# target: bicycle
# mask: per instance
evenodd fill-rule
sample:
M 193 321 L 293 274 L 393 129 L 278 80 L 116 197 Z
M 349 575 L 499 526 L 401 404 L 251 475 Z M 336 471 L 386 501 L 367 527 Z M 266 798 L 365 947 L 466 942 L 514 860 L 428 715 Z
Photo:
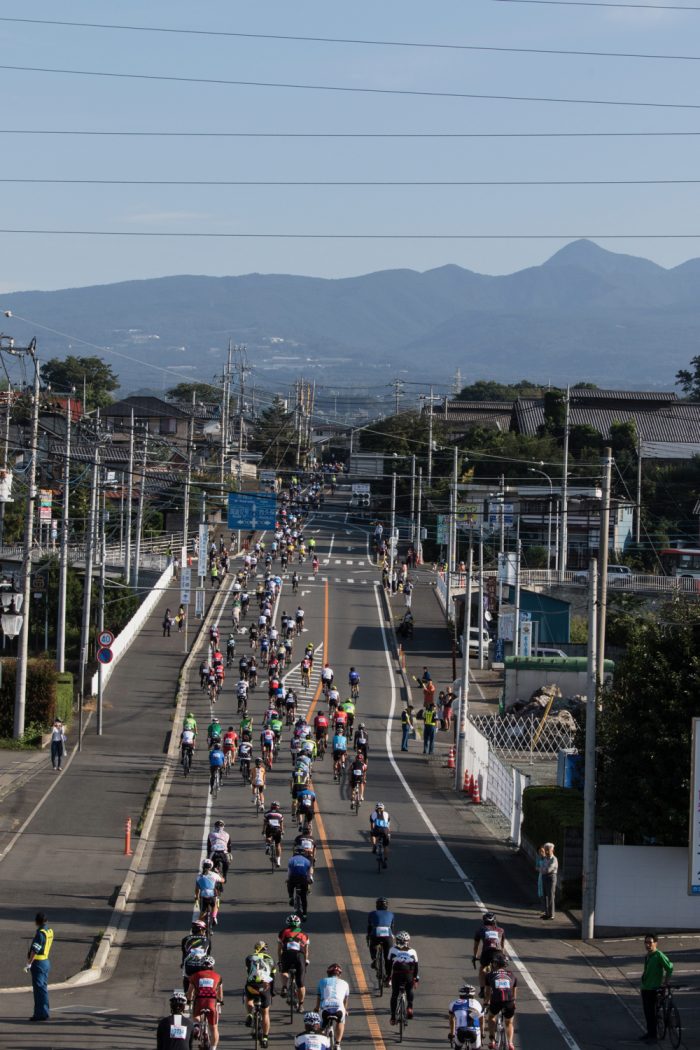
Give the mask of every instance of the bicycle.
M 682 1030 L 679 1012 L 674 1002 L 673 995 L 673 990 L 683 986 L 675 984 L 664 984 L 657 992 L 656 1021 L 656 1031 L 658 1040 L 663 1040 L 667 1033 L 673 1049 L 677 1050 L 681 1043 Z
M 199 1023 L 198 1044 L 199 1050 L 211 1050 L 212 1044 L 211 1029 L 214 1023 L 211 1017 L 211 1010 L 204 1006 L 201 1010 L 198 1025 Z
M 255 793 L 256 814 L 264 813 L 264 798 L 262 793 L 262 789 L 258 789 Z
M 334 766 L 334 780 L 338 781 L 342 787 L 346 766 L 346 754 L 343 753 L 342 757 L 336 760 Z
M 293 897 L 293 911 L 298 915 L 305 917 L 305 911 L 303 908 L 301 889 L 299 885 L 295 885 Z M 308 887 L 307 889 L 307 896 L 308 894 Z
M 227 749 L 224 754 L 225 754 L 224 769 L 224 774 L 227 778 L 230 773 L 233 766 L 233 753 L 231 749 Z
M 270 860 L 272 874 L 277 870 L 277 863 L 276 844 L 273 839 L 266 839 L 266 853 Z
M 406 988 L 403 984 L 399 991 L 396 1008 L 396 1019 L 398 1031 L 398 1041 L 401 1042 L 403 1041 L 404 1032 L 408 1023 L 408 1017 L 407 1013 L 408 1007 Z M 507 1043 L 504 1048 L 507 1050 Z M 500 1044 L 498 1044 L 500 1050 Z
M 192 750 L 188 747 L 182 748 L 182 753 L 181 764 L 182 762 L 184 776 L 187 777 L 190 771 L 192 762 Z
M 352 682 L 351 687 L 351 698 L 356 701 L 359 697 L 359 683 Z
M 383 944 L 379 944 L 375 951 L 375 958 L 378 993 L 379 998 L 383 997 L 386 979 L 386 965 Z
M 357 783 L 353 785 L 351 800 L 351 808 L 358 816 L 362 800 L 360 794 L 360 785 Z
M 317 757 L 319 761 L 323 761 L 326 752 L 327 746 L 325 737 L 321 736 L 317 741 Z
M 290 1023 L 294 1023 L 295 1014 L 299 1012 L 300 1008 L 299 1003 L 299 997 L 296 979 L 296 975 L 293 971 L 289 976 L 286 1001 L 289 1006 L 290 1014 Z
M 255 1050 L 259 1050 L 262 1046 L 263 1036 L 263 1025 L 261 1001 L 257 995 L 253 1000 L 253 1013 L 252 1034 Z
M 221 767 L 216 767 L 213 780 L 211 789 L 211 793 L 214 799 L 217 797 L 222 783 L 222 772 Z
M 301 674 L 301 684 L 304 689 L 308 689 L 310 685 L 310 670 L 302 667 Z
M 497 1050 L 508 1050 L 508 1041 L 505 1028 L 505 1021 L 502 1010 L 497 1014 L 495 1040 Z
M 385 857 L 385 844 L 383 836 L 377 838 L 376 849 L 376 854 L 378 873 L 382 871 L 386 864 Z

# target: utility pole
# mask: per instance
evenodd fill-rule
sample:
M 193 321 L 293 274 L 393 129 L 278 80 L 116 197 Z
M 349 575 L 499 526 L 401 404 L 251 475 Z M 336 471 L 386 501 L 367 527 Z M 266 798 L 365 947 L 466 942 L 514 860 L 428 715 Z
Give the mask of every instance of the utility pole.
M 21 574 L 21 587 L 24 614 L 18 642 L 16 666 L 16 680 L 13 736 L 19 740 L 24 734 L 25 720 L 28 648 L 30 621 L 31 573 L 31 556 L 33 541 L 34 519 L 34 511 L 36 500 L 36 484 L 40 381 L 40 371 L 36 356 L 36 342 L 33 338 L 27 349 L 17 353 L 31 357 L 34 367 L 34 376 L 32 392 L 32 411 L 29 447 L 30 457 L 27 485 L 27 502 L 25 520 Z
M 182 548 L 186 554 L 188 542 L 188 528 L 190 505 L 190 498 L 192 474 L 192 465 L 194 434 L 194 424 L 195 394 L 193 390 L 192 397 L 192 411 L 188 427 L 187 452 L 187 470 L 183 496 L 183 535 Z M 187 566 L 183 561 L 182 569 Z
M 484 663 L 484 646 L 483 642 L 484 626 L 484 554 L 483 531 L 483 524 L 479 526 L 479 584 L 478 597 L 479 603 L 478 618 L 479 640 L 479 669 L 483 671 Z
M 57 636 L 57 668 L 59 672 L 65 672 L 65 654 L 67 595 L 68 556 L 69 534 L 70 478 L 71 444 L 72 410 L 72 402 L 70 396 L 67 401 L 65 454 L 63 488 L 62 523 L 61 528 L 59 572 L 59 594 Z
M 302 424 L 302 417 L 303 411 L 302 400 L 303 380 L 300 379 L 295 382 L 296 416 L 297 443 L 296 460 L 297 470 L 301 471 Z
M 396 495 L 397 477 L 395 469 L 392 474 L 391 503 L 390 526 L 390 539 L 389 543 L 390 559 L 390 583 L 393 589 L 393 577 L 395 561 L 396 542 L 395 537 L 396 503 Z
M 5 411 L 4 426 L 3 449 L 3 469 L 6 475 L 8 468 L 9 446 L 9 439 L 11 411 L 12 388 L 8 384 L 8 388 L 5 394 Z M 0 548 L 2 548 L 4 541 L 4 523 L 6 502 L 2 501 L 0 504 Z
M 97 497 L 100 503 L 100 562 L 98 614 L 98 633 L 104 632 L 105 606 L 106 540 L 106 495 L 103 472 L 100 471 L 100 489 Z M 96 735 L 101 736 L 103 732 L 103 664 L 98 661 L 98 686 Z
M 561 494 L 561 550 L 559 560 L 559 580 L 563 583 L 567 566 L 568 554 L 568 476 L 570 413 L 570 391 L 567 385 L 565 404 L 564 440 L 563 447 L 563 468 Z
M 220 468 L 219 472 L 220 498 L 222 502 L 225 497 L 226 460 L 229 442 L 229 408 L 232 355 L 233 351 L 231 340 L 229 340 L 227 363 L 223 376 L 222 389 L 220 440 Z
M 416 547 L 415 532 L 415 501 L 416 479 L 416 457 L 412 454 L 411 461 L 411 478 L 410 501 L 411 542 L 415 552 Z
M 404 381 L 397 377 L 393 380 L 392 385 L 394 390 L 395 408 L 395 413 L 397 416 L 400 412 L 400 405 L 402 393 L 403 393 Z
M 416 556 L 417 564 L 422 563 L 422 533 L 421 526 L 422 504 L 422 467 L 419 467 L 418 486 L 416 529 L 417 536 L 416 541 Z
M 499 514 L 499 568 L 498 591 L 498 600 L 499 616 L 503 601 L 503 578 L 506 573 L 505 564 L 505 480 L 503 473 L 500 477 L 498 498 Z
M 127 493 L 126 522 L 126 537 L 124 563 L 124 576 L 126 585 L 129 586 L 131 582 L 131 551 L 132 529 L 133 486 L 134 468 L 134 432 L 135 428 L 133 407 L 130 416 L 129 451 Z
M 597 662 L 598 684 L 602 687 L 604 676 L 605 644 L 607 604 L 607 583 L 609 552 L 609 534 L 611 503 L 612 449 L 606 446 L 603 453 L 603 488 L 601 504 L 599 550 L 599 571 L 600 575 L 598 592 L 598 613 Z
M 465 597 L 463 639 L 463 658 L 458 723 L 457 758 L 455 773 L 455 790 L 461 790 L 466 766 L 466 730 L 468 710 L 469 682 L 469 646 L 471 622 L 471 587 L 473 563 L 473 549 L 470 542 L 468 558 Z
M 81 628 L 79 691 L 79 724 L 78 749 L 82 750 L 83 713 L 85 690 L 85 676 L 88 654 L 90 619 L 90 611 L 92 591 L 92 578 L 95 544 L 94 539 L 96 520 L 96 505 L 100 458 L 99 430 L 95 435 L 95 445 L 93 457 L 90 500 L 88 522 L 85 538 L 85 571 Z
M 521 594 L 521 542 L 519 537 L 520 525 L 520 515 L 518 515 L 516 538 L 515 590 L 515 596 L 514 600 L 515 606 L 514 616 L 513 655 L 516 657 L 520 655 L 520 616 Z
M 139 581 L 142 536 L 146 481 L 146 471 L 148 436 L 148 430 L 144 431 L 141 470 L 141 479 L 137 512 L 135 543 L 135 550 L 133 580 L 133 588 L 138 591 Z
M 597 558 L 591 557 L 589 568 L 589 582 L 587 690 L 585 736 L 584 791 L 582 914 L 582 940 L 587 941 L 593 940 L 595 920 L 595 827 L 596 729 L 598 678 L 597 639 L 598 634 L 597 615 Z
M 457 518 L 457 492 L 458 470 L 458 450 L 456 445 L 453 449 L 453 475 L 449 498 L 448 537 L 446 593 L 446 615 L 447 619 L 454 615 L 452 608 L 453 588 L 452 583 L 456 569 L 456 540 Z
M 641 541 L 641 516 L 642 494 L 642 464 L 643 460 L 641 439 L 639 438 L 637 448 L 637 478 L 636 493 L 635 516 L 635 542 L 638 547 Z
M 433 451 L 433 389 L 432 385 L 430 389 L 429 412 L 429 424 L 428 457 L 428 471 L 427 482 L 429 491 L 432 487 L 432 473 Z

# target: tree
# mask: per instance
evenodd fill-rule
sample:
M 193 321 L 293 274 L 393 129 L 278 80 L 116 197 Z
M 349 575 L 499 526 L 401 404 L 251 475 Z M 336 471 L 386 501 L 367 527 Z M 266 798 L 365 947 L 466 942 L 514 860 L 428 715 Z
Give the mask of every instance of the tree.
M 627 649 L 615 672 L 612 688 L 604 693 L 598 731 L 599 764 L 598 777 L 599 820 L 607 828 L 624 833 L 628 845 L 651 841 L 670 846 L 687 846 L 691 755 L 691 718 L 697 715 L 700 691 L 700 604 L 678 599 L 663 606 L 655 619 L 627 622 Z
M 74 388 L 78 397 L 82 399 L 85 388 L 86 403 L 83 407 L 85 412 L 88 408 L 103 407 L 112 402 L 111 393 L 119 387 L 119 380 L 109 365 L 96 356 L 90 357 L 77 357 L 70 354 L 64 361 L 54 357 L 41 366 L 41 376 L 44 383 L 49 384 L 56 393 L 68 393 Z
M 277 469 L 283 466 L 296 466 L 297 446 L 297 435 L 293 413 L 288 412 L 282 399 L 277 394 L 270 407 L 262 412 L 255 426 L 250 444 L 253 450 L 262 453 L 261 466 Z
M 476 401 L 481 402 L 514 400 L 520 397 L 538 398 L 542 396 L 542 388 L 540 384 L 524 379 L 514 384 L 506 384 L 488 380 L 479 380 L 462 388 L 456 397 L 457 401 Z
M 207 403 L 216 402 L 220 402 L 221 398 L 221 390 L 215 386 L 206 383 L 198 382 L 182 382 L 167 391 L 167 396 L 174 401 L 186 405 L 191 405 L 193 393 L 196 401 Z
M 697 355 L 691 359 L 692 371 L 688 369 L 681 369 L 676 374 L 676 385 L 680 386 L 686 396 L 692 400 L 700 400 L 700 355 Z

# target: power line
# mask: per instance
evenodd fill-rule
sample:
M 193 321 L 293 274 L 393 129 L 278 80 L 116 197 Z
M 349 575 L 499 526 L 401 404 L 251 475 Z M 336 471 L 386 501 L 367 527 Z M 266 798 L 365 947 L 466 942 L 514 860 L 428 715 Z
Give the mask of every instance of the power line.
M 574 131 L 534 132 L 302 132 L 212 131 L 157 131 L 66 129 L 22 129 L 0 128 L 0 134 L 15 135 L 44 135 L 69 136 L 197 138 L 326 139 L 460 139 L 597 138 L 700 137 L 700 131 L 594 131 L 588 132 Z
M 0 69 L 18 72 L 29 72 L 109 79 L 138 80 L 222 86 L 233 86 L 290 90 L 394 96 L 528 102 L 595 106 L 695 110 L 700 109 L 700 103 L 675 103 L 537 96 L 506 95 L 464 92 L 390 88 L 366 87 L 339 85 L 237 80 L 218 78 L 186 77 L 160 74 L 131 73 L 24 66 L 0 64 Z
M 72 236 L 106 237 L 232 239 L 309 240 L 390 240 L 499 241 L 522 240 L 542 241 L 561 240 L 689 240 L 700 239 L 700 233 L 563 233 L 534 234 L 526 233 L 485 234 L 471 233 L 313 233 L 190 231 L 130 231 L 106 230 L 0 228 L 0 234 L 15 235 Z M 183 375 L 166 368 L 181 380 Z M 117 354 L 107 348 L 99 348 Z
M 454 43 L 362 38 L 353 38 L 244 32 L 155 26 L 144 26 L 11 17 L 0 17 L 0 22 L 118 31 L 138 32 L 221 38 L 246 39 L 378 47 L 443 50 L 474 52 L 600 57 L 694 61 L 700 61 L 700 56 L 577 50 L 549 48 L 532 48 L 485 45 L 473 45 Z M 660 7 L 663 5 L 609 4 L 590 4 L 590 6 Z M 678 8 L 682 10 L 693 10 L 693 8 Z
M 585 7 L 647 9 L 670 11 L 700 11 L 700 6 L 690 5 L 692 6 L 669 5 L 662 3 L 630 3 L 604 2 L 600 0 L 492 0 L 497 3 L 508 3 L 533 4 L 553 6 Z
M 529 180 L 349 180 L 210 180 L 118 179 L 78 178 L 0 178 L 0 184 L 45 185 L 163 186 L 252 187 L 300 187 L 456 187 L 485 187 L 600 186 L 700 185 L 700 178 L 620 179 L 575 179 L 571 180 L 551 179 Z

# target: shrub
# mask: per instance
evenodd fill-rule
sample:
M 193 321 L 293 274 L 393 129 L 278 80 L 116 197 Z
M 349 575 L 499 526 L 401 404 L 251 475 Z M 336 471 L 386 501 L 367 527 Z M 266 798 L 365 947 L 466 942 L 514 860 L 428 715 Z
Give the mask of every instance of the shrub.
M 546 841 L 553 841 L 559 849 L 564 843 L 566 828 L 578 828 L 583 826 L 583 798 L 581 793 L 573 789 L 550 786 L 537 786 L 525 789 L 523 796 L 523 833 L 536 848 Z
M 44 659 L 29 659 L 27 668 L 25 723 L 48 728 L 56 716 L 56 672 L 52 663 Z M 13 733 L 16 674 L 16 659 L 11 659 L 2 659 L 2 681 L 0 687 L 0 737 L 11 737 Z

